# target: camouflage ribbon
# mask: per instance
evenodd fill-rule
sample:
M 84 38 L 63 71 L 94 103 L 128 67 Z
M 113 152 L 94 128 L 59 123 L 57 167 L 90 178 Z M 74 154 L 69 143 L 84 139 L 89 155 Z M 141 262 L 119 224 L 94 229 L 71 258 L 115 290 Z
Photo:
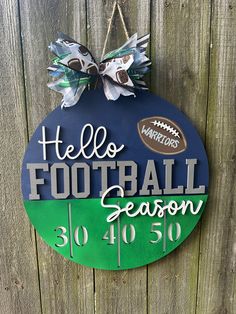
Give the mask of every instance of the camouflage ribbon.
M 129 38 L 125 44 L 119 48 L 106 54 L 102 59 L 100 63 L 97 63 L 91 53 L 87 48 L 66 35 L 59 32 L 59 37 L 56 41 L 51 43 L 49 47 L 50 51 L 57 56 L 53 60 L 53 64 L 48 69 L 50 75 L 57 79 L 47 85 L 54 91 L 60 92 L 63 96 L 61 107 L 69 107 L 73 106 L 79 101 L 80 97 L 87 85 L 101 78 L 103 85 L 105 95 L 108 100 L 114 100 L 118 99 L 120 95 L 126 96 L 135 95 L 135 89 L 147 89 L 146 85 L 143 79 L 144 74 L 148 72 L 151 62 L 145 54 L 149 39 L 149 34 L 142 37 L 138 38 L 136 34 Z

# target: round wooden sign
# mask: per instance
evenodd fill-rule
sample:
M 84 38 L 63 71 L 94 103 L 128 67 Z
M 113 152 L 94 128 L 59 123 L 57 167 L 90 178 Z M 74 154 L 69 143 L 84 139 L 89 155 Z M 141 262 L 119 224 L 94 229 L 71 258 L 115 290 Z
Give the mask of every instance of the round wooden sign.
M 201 139 L 189 120 L 177 108 L 166 101 L 148 92 L 139 92 L 136 97 L 121 97 L 115 102 L 107 100 L 102 91 L 97 90 L 84 93 L 77 105 L 63 110 L 59 107 L 49 114 L 38 127 L 30 141 L 24 157 L 22 168 L 22 191 L 26 210 L 30 220 L 43 240 L 64 257 L 78 263 L 95 268 L 114 270 L 134 268 L 153 262 L 165 256 L 175 249 L 187 238 L 198 222 L 206 204 L 208 189 L 208 161 Z

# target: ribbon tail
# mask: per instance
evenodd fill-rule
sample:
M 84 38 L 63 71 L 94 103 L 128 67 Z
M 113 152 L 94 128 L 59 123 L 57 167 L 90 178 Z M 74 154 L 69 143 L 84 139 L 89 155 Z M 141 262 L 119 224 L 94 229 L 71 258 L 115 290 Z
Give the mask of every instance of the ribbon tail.
M 120 96 L 120 95 L 127 96 L 132 96 L 132 94 L 135 98 L 135 96 L 134 92 L 131 91 L 126 88 L 114 83 L 110 82 L 110 80 L 106 78 L 102 78 L 104 90 L 105 95 L 108 100 L 113 100 L 113 101 L 117 100 Z
M 65 89 L 65 93 L 61 103 L 61 108 L 64 108 L 71 107 L 77 104 L 83 92 L 86 87 L 86 85 L 81 85 L 83 86 L 79 86 L 76 90 L 76 92 L 71 88 L 69 88 Z

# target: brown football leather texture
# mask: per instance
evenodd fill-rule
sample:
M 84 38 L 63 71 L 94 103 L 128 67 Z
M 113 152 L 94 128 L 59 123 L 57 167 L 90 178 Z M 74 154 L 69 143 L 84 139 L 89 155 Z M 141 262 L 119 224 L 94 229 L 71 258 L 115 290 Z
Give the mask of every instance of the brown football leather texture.
M 155 116 L 153 117 L 145 118 L 138 122 L 138 131 L 141 139 L 146 146 L 153 151 L 161 154 L 170 155 L 180 153 L 186 150 L 187 144 L 184 134 L 180 127 L 173 121 L 167 118 L 159 116 Z

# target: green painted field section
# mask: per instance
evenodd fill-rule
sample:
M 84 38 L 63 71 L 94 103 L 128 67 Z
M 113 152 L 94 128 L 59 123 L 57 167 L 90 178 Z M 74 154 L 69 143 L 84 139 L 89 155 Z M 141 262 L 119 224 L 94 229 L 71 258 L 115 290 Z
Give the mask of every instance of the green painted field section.
M 200 199 L 204 202 L 200 211 L 197 215 L 192 215 L 188 209 L 184 216 L 179 212 L 174 216 L 167 213 L 161 219 L 157 216 L 152 217 L 140 215 L 132 218 L 123 213 L 114 221 L 110 223 L 106 222 L 107 217 L 114 209 L 103 208 L 100 204 L 101 199 L 84 199 L 54 200 L 24 201 L 25 207 L 32 223 L 44 241 L 61 254 L 77 263 L 92 267 L 103 269 L 111 269 L 116 270 L 137 267 L 153 262 L 161 258 L 169 253 L 181 244 L 189 235 L 199 220 L 206 203 L 207 195 L 188 195 L 184 196 L 179 196 L 142 197 L 116 198 L 110 198 L 106 199 L 106 204 L 117 204 L 119 201 L 120 207 L 124 207 L 128 201 L 134 202 L 137 208 L 142 201 L 153 203 L 156 198 L 163 200 L 167 204 L 172 200 L 177 201 L 179 205 L 184 200 L 189 200 L 193 202 L 195 209 Z

